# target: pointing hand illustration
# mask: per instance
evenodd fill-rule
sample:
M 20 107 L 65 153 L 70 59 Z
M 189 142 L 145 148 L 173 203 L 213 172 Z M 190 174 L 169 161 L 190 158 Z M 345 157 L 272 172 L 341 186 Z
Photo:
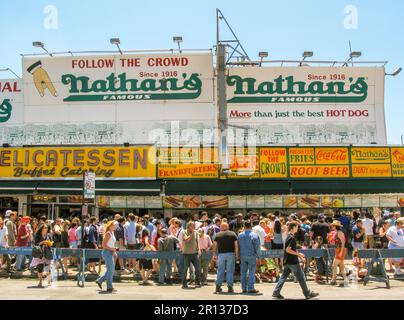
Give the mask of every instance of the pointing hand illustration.
M 54 86 L 47 72 L 42 68 L 42 64 L 41 61 L 37 61 L 28 68 L 27 71 L 33 75 L 34 84 L 40 95 L 42 98 L 45 94 L 45 90 L 47 87 L 51 94 L 55 97 L 58 95 Z

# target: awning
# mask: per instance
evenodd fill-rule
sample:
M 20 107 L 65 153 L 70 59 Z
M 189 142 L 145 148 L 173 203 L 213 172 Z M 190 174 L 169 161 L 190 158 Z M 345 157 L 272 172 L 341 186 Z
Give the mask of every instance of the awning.
M 234 195 L 295 194 L 341 194 L 404 193 L 404 179 L 368 179 L 346 180 L 294 180 L 290 181 L 284 180 L 267 180 L 231 179 L 225 180 L 213 179 L 208 180 L 186 180 L 166 181 L 165 194 L 170 195 Z M 82 181 L 76 180 L 60 180 L 44 181 L 28 180 L 24 181 L 8 180 L 0 180 L 0 194 L 32 194 L 36 191 L 40 194 L 80 195 L 82 191 Z M 96 182 L 96 195 L 160 195 L 162 180 L 103 180 Z
M 252 180 L 231 180 L 189 180 L 167 181 L 166 186 L 166 194 L 171 195 L 241 195 L 274 194 L 289 194 L 289 183 L 285 180 L 274 181 Z
M 0 194 L 30 194 L 34 193 L 43 194 L 77 195 L 82 194 L 82 190 L 83 182 L 78 180 L 63 180 L 41 181 L 33 180 L 21 181 L 9 180 L 3 181 L 0 181 Z M 161 181 L 152 180 L 105 180 L 101 181 L 96 181 L 96 195 L 160 195 Z

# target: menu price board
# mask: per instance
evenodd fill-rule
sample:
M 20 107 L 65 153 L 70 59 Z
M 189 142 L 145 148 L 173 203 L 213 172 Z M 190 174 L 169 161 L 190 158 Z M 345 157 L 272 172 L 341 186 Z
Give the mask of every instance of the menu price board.
M 111 196 L 110 199 L 110 208 L 126 208 L 127 204 L 126 201 L 126 197 L 124 196 Z
M 257 195 L 248 195 L 247 198 L 247 207 L 250 208 L 265 208 L 265 196 Z
M 375 207 L 379 207 L 380 206 L 379 199 L 379 195 L 363 195 L 362 198 L 362 206 L 365 207 L 371 208 Z
M 146 197 L 145 198 L 145 207 L 147 208 L 160 209 L 163 207 L 162 204 L 162 198 L 159 196 L 148 196 Z
M 282 195 L 266 195 L 265 198 L 265 208 L 283 208 L 283 199 Z
M 229 208 L 246 208 L 246 196 L 240 195 L 242 196 L 229 196 Z
M 396 207 L 398 202 L 398 198 L 397 195 L 381 195 L 380 198 L 380 206 L 383 207 Z
M 347 208 L 358 208 L 362 207 L 362 196 L 360 195 L 350 195 L 348 196 L 344 196 L 344 201 L 346 209 Z
M 145 206 L 145 201 L 144 196 L 128 196 L 127 199 L 127 208 L 144 208 Z

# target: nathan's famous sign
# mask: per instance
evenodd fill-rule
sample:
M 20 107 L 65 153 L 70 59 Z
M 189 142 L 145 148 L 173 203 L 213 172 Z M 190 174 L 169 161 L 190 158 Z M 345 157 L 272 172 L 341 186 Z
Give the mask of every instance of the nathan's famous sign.
M 385 70 L 381 67 L 305 67 L 244 67 L 230 68 L 226 81 L 227 85 L 227 114 L 230 124 L 256 127 L 261 136 L 268 136 L 274 143 L 345 143 L 368 144 L 374 143 L 383 144 L 387 143 L 384 108 L 384 84 Z M 327 130 L 322 129 L 327 126 Z
M 266 68 L 249 67 L 245 68 L 232 68 L 227 78 L 228 98 L 228 103 L 325 103 L 329 104 L 342 103 L 365 103 L 374 100 L 374 88 L 376 84 L 377 69 L 373 68 L 318 68 L 304 67 Z M 378 68 L 382 72 L 382 68 Z
M 120 102 L 125 101 L 162 102 L 213 102 L 213 67 L 211 54 L 172 54 L 168 53 L 164 55 L 122 55 L 56 57 L 23 58 L 23 76 L 25 100 L 25 105 L 64 104 L 80 102 Z
M 0 148 L 0 178 L 6 179 L 13 178 L 47 179 L 68 178 L 73 179 L 82 178 L 84 172 L 88 171 L 95 172 L 98 179 L 119 178 L 144 179 L 155 179 L 155 160 L 156 152 L 154 147 L 146 146 L 138 147 L 76 147 L 40 148 Z
M 0 79 L 0 124 L 11 124 L 22 123 L 23 115 L 23 103 L 22 88 L 22 84 L 20 80 L 12 79 Z

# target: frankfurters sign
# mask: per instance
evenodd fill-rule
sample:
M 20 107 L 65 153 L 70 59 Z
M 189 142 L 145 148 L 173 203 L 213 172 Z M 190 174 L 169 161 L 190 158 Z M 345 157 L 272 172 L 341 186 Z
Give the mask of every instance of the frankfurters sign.
M 213 75 L 212 54 L 174 54 L 168 53 L 161 55 L 118 55 L 57 57 L 23 58 L 23 75 L 25 102 L 27 106 L 94 103 L 101 102 L 107 103 L 138 102 L 152 103 L 163 102 L 169 103 L 188 102 L 213 102 Z

